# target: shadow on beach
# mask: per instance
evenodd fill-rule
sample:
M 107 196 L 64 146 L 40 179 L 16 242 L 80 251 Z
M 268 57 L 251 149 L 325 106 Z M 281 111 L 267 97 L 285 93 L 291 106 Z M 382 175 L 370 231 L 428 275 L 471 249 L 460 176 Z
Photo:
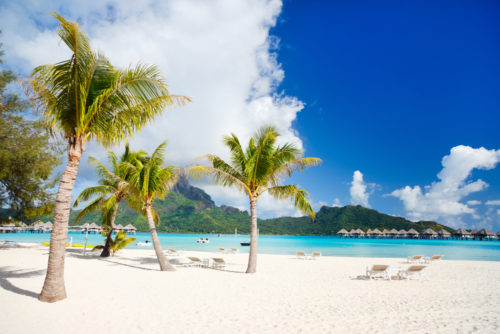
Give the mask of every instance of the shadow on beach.
M 27 271 L 24 269 L 9 269 L 13 267 L 0 267 L 0 287 L 6 290 L 17 294 L 26 296 L 34 298 L 38 298 L 39 293 L 17 287 L 8 280 L 10 278 L 28 278 L 36 276 L 44 275 L 46 271 L 45 269 Z

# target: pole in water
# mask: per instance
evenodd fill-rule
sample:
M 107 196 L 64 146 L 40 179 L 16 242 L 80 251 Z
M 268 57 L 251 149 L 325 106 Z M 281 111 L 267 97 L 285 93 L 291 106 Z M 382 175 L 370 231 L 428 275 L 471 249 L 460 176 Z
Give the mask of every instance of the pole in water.
M 237 228 L 235 228 L 235 237 L 237 237 Z
M 83 251 L 83 255 L 85 256 L 87 245 L 88 233 L 88 229 L 86 229 L 85 242 L 85 243 Z

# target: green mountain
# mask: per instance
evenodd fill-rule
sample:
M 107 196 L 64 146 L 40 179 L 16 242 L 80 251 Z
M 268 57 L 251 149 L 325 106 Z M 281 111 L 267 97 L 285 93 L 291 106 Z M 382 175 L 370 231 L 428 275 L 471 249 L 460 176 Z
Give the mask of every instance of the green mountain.
M 236 208 L 223 205 L 219 207 L 212 200 L 203 190 L 190 185 L 185 177 L 181 179 L 175 188 L 162 200 L 156 200 L 153 205 L 160 217 L 158 232 L 200 233 L 208 233 L 213 232 L 227 234 L 233 233 L 236 227 L 241 234 L 249 233 L 250 227 L 250 218 L 247 211 L 242 211 Z M 261 234 L 323 235 L 335 235 L 342 227 L 347 230 L 359 228 L 364 230 L 378 228 L 409 230 L 413 228 L 419 231 L 430 227 L 436 231 L 443 228 L 449 231 L 453 229 L 431 221 L 412 222 L 403 218 L 382 214 L 377 211 L 359 206 L 331 207 L 323 206 L 318 212 L 314 221 L 307 217 L 283 217 L 271 219 L 259 219 L 259 230 Z M 124 225 L 131 224 L 137 227 L 139 231 L 148 232 L 146 219 L 138 214 L 124 202 L 120 204 L 115 223 Z M 77 225 L 94 222 L 100 225 L 100 213 L 93 213 L 84 217 Z M 73 225 L 78 212 L 72 210 L 70 218 L 70 226 Z M 43 221 L 51 220 L 53 217 L 42 217 Z

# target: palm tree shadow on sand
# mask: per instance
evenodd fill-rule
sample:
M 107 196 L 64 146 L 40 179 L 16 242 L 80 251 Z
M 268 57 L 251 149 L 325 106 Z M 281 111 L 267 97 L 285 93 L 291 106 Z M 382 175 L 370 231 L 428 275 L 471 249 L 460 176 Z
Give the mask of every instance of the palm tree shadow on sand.
M 13 269 L 7 266 L 8 267 L 0 267 L 0 287 L 6 290 L 17 294 L 26 296 L 34 298 L 38 298 L 39 293 L 17 287 L 8 280 L 10 278 L 27 278 L 44 275 L 46 271 L 45 269 L 27 271 L 24 269 Z

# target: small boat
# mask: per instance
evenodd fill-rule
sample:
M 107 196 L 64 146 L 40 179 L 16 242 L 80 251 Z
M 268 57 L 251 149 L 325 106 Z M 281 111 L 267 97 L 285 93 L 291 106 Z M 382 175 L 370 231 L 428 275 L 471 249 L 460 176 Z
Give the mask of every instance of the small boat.
M 241 242 L 240 245 L 243 246 L 250 246 L 250 242 Z
M 138 241 L 137 246 L 145 247 L 148 247 L 152 245 L 152 243 L 148 241 L 144 242 L 139 242 Z
M 207 238 L 204 239 L 202 238 L 199 239 L 195 242 L 200 243 L 210 243 L 209 239 Z

